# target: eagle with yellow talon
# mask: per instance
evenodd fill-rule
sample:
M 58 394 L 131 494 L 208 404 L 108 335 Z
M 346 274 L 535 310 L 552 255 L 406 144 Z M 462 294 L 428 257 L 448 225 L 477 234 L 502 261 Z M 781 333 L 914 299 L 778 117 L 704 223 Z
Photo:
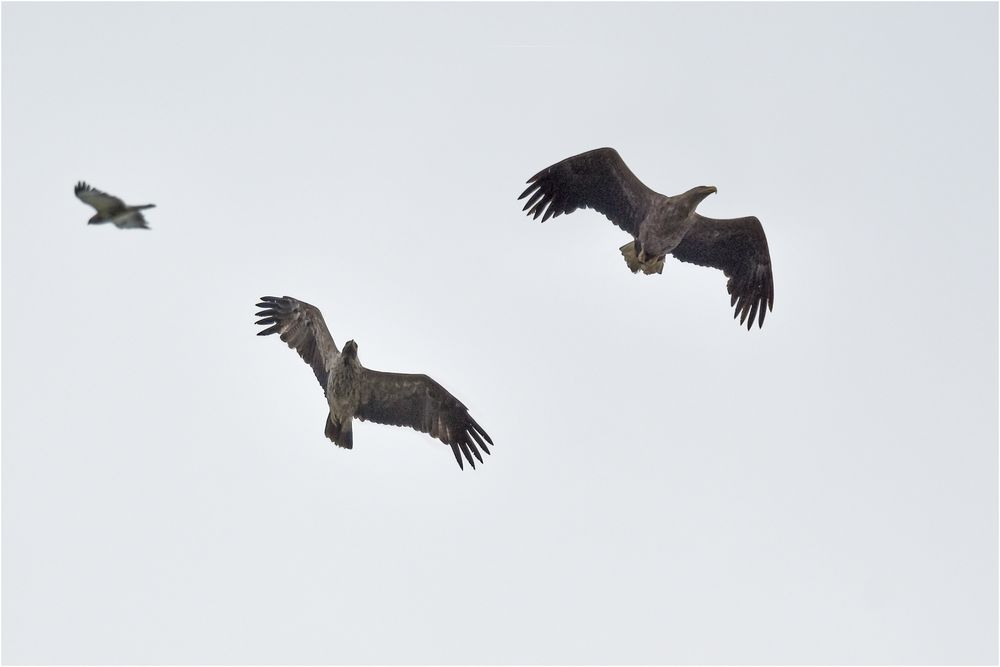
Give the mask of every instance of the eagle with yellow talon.
M 528 186 L 518 199 L 529 198 L 523 209 L 536 220 L 540 215 L 543 221 L 582 208 L 592 208 L 605 215 L 611 222 L 631 235 L 634 240 L 619 248 L 632 273 L 659 274 L 669 253 L 681 261 L 722 270 L 728 279 L 727 287 L 735 313 L 750 330 L 755 319 L 761 328 L 767 310 L 772 310 L 774 293 L 771 263 L 766 236 L 759 220 L 753 216 L 731 219 L 714 219 L 699 215 L 695 209 L 708 196 L 718 191 L 714 186 L 699 186 L 674 196 L 662 195 L 650 189 L 637 178 L 614 148 L 599 148 L 565 159 L 544 169 L 527 181 Z

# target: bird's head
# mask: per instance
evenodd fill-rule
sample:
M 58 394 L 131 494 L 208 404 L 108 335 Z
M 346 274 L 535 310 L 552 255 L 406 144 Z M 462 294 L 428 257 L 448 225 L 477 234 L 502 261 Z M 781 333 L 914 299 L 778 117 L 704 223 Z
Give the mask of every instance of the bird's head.
M 357 354 L 358 346 L 354 340 L 349 340 L 345 345 L 342 354 L 346 361 L 352 359 L 357 359 Z
M 692 208 L 696 206 L 707 197 L 712 194 L 717 192 L 717 188 L 714 186 L 697 186 L 684 193 L 682 197 L 691 202 Z

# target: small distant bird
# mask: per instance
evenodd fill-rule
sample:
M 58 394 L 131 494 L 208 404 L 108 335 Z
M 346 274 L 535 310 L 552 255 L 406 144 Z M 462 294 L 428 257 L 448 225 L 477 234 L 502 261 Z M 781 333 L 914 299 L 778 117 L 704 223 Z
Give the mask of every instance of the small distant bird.
M 276 333 L 311 366 L 326 395 L 329 411 L 324 434 L 337 445 L 349 449 L 353 448 L 352 419 L 409 427 L 428 434 L 450 446 L 459 466 L 463 468 L 462 454 L 475 469 L 474 457 L 483 462 L 477 446 L 490 455 L 486 443 L 494 443 L 460 401 L 427 375 L 388 373 L 362 367 L 357 355 L 358 345 L 352 340 L 347 342 L 343 351 L 339 351 L 318 308 L 290 297 L 263 296 L 258 304 L 257 325 L 272 325 L 257 334 L 264 335 Z
M 758 326 L 762 326 L 766 311 L 773 308 L 773 278 L 767 240 L 759 220 L 754 216 L 721 220 L 700 216 L 695 210 L 702 200 L 718 190 L 711 186 L 698 186 L 676 196 L 665 196 L 650 189 L 637 178 L 613 148 L 599 148 L 565 159 L 543 170 L 528 180 L 529 186 L 518 199 L 531 195 L 523 209 L 536 219 L 543 214 L 542 221 L 583 208 L 592 208 L 603 214 L 617 226 L 632 235 L 635 240 L 619 248 L 630 270 L 647 274 L 661 273 L 666 254 L 671 254 L 679 260 L 722 270 L 728 279 L 727 289 L 741 325 L 746 319 L 748 331 L 759 313 Z
M 154 203 L 136 206 L 128 206 L 120 199 L 96 189 L 81 181 L 77 183 L 74 189 L 75 195 L 82 201 L 97 210 L 96 215 L 89 219 L 88 224 L 112 223 L 120 229 L 131 228 L 150 229 L 140 211 L 155 207 Z

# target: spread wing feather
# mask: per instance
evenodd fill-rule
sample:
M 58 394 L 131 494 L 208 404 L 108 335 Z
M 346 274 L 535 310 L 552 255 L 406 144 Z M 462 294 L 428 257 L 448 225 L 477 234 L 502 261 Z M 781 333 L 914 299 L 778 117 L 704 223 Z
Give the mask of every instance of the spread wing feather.
M 74 189 L 74 193 L 80 200 L 94 208 L 100 214 L 104 216 L 112 216 L 125 209 L 125 203 L 120 199 L 104 192 L 91 187 L 86 183 L 81 181 L 77 183 Z
M 112 223 L 119 228 L 133 228 L 150 229 L 143 215 L 139 211 L 133 210 L 112 219 Z
M 747 328 L 751 328 L 756 315 L 761 328 L 767 310 L 772 310 L 774 293 L 771 263 L 766 236 L 759 220 L 753 216 L 735 219 L 719 220 L 696 215 L 698 220 L 671 253 L 680 261 L 721 269 L 728 278 L 727 288 L 731 298 L 731 305 L 735 307 L 734 318 L 740 315 L 740 325 L 746 320 Z
M 541 214 L 543 223 L 549 218 L 572 212 L 579 208 L 592 208 L 605 215 L 617 226 L 635 236 L 653 200 L 662 196 L 645 186 L 626 165 L 618 153 L 613 148 L 599 148 L 565 159 L 543 170 L 527 181 L 529 186 L 518 199 L 531 195 L 523 209 L 536 220 Z
M 263 296 L 257 306 L 264 309 L 255 314 L 260 318 L 255 324 L 262 325 L 272 325 L 256 334 L 263 335 L 279 333 L 281 340 L 287 343 L 290 348 L 295 349 L 305 362 L 311 366 L 321 386 L 326 391 L 328 375 L 328 370 L 340 353 L 319 310 L 314 306 L 290 297 Z
M 459 466 L 463 467 L 462 454 L 475 469 L 474 457 L 483 463 L 478 447 L 490 454 L 486 443 L 493 444 L 489 436 L 469 414 L 465 405 L 427 375 L 390 373 L 363 369 L 361 399 L 356 415 L 359 419 L 383 424 L 409 427 L 438 439 L 451 447 Z

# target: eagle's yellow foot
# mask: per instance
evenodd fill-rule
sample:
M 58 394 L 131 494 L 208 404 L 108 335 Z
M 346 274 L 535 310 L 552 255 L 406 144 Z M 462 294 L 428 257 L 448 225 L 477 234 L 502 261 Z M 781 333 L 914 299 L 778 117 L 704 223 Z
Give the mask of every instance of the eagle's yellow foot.
M 642 266 L 642 272 L 648 275 L 661 274 L 664 266 L 665 256 L 662 257 L 649 259 Z
M 642 268 L 642 264 L 637 257 L 634 242 L 629 242 L 621 247 L 620 251 L 626 262 L 628 267 L 633 273 L 637 273 Z

